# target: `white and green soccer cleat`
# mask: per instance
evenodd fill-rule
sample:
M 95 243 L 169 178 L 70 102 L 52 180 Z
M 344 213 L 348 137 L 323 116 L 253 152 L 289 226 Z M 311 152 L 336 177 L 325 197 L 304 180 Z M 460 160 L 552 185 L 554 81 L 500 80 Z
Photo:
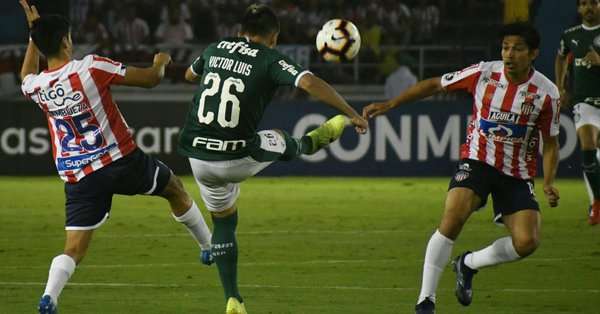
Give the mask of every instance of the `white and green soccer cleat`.
M 226 314 L 247 314 L 246 310 L 243 303 L 239 302 L 236 298 L 232 297 L 231 296 L 228 300 L 226 307 Z
M 344 131 L 345 127 L 351 125 L 350 119 L 344 115 L 337 115 L 323 123 L 322 125 L 306 134 L 308 136 L 312 139 L 312 151 L 305 153 L 309 155 L 316 153 L 319 150 L 328 145 L 332 142 L 340 138 Z

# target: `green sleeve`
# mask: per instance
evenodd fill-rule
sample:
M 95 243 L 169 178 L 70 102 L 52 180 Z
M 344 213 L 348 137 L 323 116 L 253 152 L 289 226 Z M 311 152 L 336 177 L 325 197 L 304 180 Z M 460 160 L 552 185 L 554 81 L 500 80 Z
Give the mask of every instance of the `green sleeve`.
M 303 75 L 310 72 L 301 67 L 300 65 L 287 56 L 282 54 L 278 54 L 273 56 L 272 60 L 268 66 L 268 70 L 270 77 L 275 84 L 276 85 L 281 86 L 285 85 L 292 86 L 290 85 L 297 86 L 299 78 Z
M 204 54 L 195 59 L 191 65 L 190 68 L 193 73 L 197 76 L 202 76 L 204 64 Z

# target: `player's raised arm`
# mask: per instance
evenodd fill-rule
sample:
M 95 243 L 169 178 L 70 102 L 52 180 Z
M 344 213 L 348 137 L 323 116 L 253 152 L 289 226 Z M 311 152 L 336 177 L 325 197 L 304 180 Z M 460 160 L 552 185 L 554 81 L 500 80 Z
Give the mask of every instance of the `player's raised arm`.
M 363 108 L 363 117 L 366 119 L 372 118 L 385 113 L 390 110 L 402 104 L 425 98 L 440 92 L 445 91 L 441 83 L 441 77 L 435 77 L 421 81 L 420 81 L 396 97 L 385 102 L 373 103 Z
M 152 66 L 145 68 L 141 68 L 130 66 L 127 67 L 126 73 L 123 79 L 115 82 L 117 85 L 134 86 L 138 87 L 151 88 L 159 84 L 164 76 L 166 66 L 171 62 L 171 58 L 169 54 L 160 52 L 160 53 L 155 54 Z
M 20 74 L 21 81 L 28 75 L 31 74 L 37 74 L 39 70 L 39 54 L 38 50 L 32 40 L 30 39 L 25 55 Z M 20 0 L 20 3 L 23 8 L 30 30 L 31 30 L 33 26 L 35 21 L 40 18 L 39 14 L 35 6 L 30 6 L 26 0 Z
M 361 134 L 366 132 L 368 128 L 368 122 L 355 111 L 342 97 L 336 90 L 323 80 L 311 73 L 307 73 L 302 75 L 298 82 L 298 86 L 307 92 L 312 96 L 344 113 L 350 118 L 352 123 L 356 128 L 357 132 L 361 133 Z

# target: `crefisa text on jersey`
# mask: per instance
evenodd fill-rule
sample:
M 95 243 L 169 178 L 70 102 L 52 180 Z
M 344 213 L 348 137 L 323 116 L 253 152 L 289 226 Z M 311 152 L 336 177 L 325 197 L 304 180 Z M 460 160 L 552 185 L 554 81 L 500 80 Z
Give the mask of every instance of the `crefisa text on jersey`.
M 247 55 L 249 56 L 256 57 L 259 50 L 257 49 L 250 49 L 248 43 L 247 43 L 243 41 L 232 42 L 226 41 L 221 41 L 217 46 L 218 49 L 223 49 L 228 50 L 229 53 L 233 53 L 237 51 L 239 53 L 243 55 Z

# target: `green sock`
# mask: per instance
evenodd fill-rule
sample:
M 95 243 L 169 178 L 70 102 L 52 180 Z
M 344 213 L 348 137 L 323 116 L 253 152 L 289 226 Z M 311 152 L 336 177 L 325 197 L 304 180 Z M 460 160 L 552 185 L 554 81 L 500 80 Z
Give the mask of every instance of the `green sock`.
M 582 150 L 583 159 L 582 165 L 584 174 L 591 189 L 595 200 L 600 200 L 600 166 L 596 157 L 596 150 Z
M 237 226 L 238 216 L 237 211 L 229 216 L 220 218 L 212 217 L 214 228 L 212 238 L 212 253 L 219 272 L 220 279 L 224 290 L 226 300 L 233 296 L 241 302 L 243 301 L 239 293 L 237 281 L 237 262 L 238 252 L 235 231 Z
M 307 154 L 313 152 L 314 148 L 314 143 L 312 137 L 305 135 L 300 140 L 300 152 L 303 154 Z

